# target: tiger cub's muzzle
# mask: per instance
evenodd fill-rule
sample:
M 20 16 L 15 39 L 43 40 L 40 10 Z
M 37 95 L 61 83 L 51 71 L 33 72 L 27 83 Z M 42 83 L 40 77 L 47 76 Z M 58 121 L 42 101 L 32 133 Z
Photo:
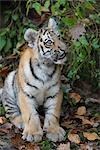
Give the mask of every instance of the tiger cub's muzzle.
M 66 61 L 66 54 L 64 50 L 62 51 L 54 51 L 54 54 L 53 52 L 51 59 L 52 57 L 52 61 L 56 64 L 64 64 Z

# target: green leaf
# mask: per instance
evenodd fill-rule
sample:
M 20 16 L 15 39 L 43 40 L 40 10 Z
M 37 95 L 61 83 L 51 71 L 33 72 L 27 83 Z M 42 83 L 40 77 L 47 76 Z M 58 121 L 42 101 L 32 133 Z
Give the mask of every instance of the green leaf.
M 12 30 L 10 34 L 9 33 L 10 38 L 14 38 L 12 37 L 16 36 L 16 30 Z
M 84 5 L 86 9 L 93 10 L 94 10 L 94 9 L 93 5 L 89 2 L 85 2 L 85 5 Z
M 48 9 L 50 5 L 50 0 L 47 0 L 44 5 L 45 8 Z
M 6 37 L 4 36 L 0 36 L 0 51 L 3 49 L 6 44 Z
M 5 52 L 8 52 L 9 50 L 12 46 L 11 39 L 9 38 L 7 38 L 6 45 L 4 48 Z
M 12 14 L 12 18 L 15 22 L 18 18 L 18 14 L 14 14 L 13 16 Z
M 47 141 L 49 140 L 44 140 L 46 141 L 41 142 L 42 148 L 40 149 L 45 150 L 51 150 L 52 149 L 52 145 L 51 142 Z
M 95 50 L 96 49 L 100 48 L 99 40 L 95 38 L 94 40 L 93 38 L 92 45 Z
M 84 16 L 84 8 L 83 7 L 79 5 L 79 6 L 76 7 L 75 15 L 79 17 L 79 18 L 83 18 Z
M 66 0 L 58 0 L 59 5 L 63 5 L 64 6 L 66 2 Z
M 10 29 L 7 27 L 8 28 L 4 28 L 0 29 L 0 36 L 3 36 L 7 34 L 7 31 L 8 33 Z
M 64 17 L 62 18 L 62 22 L 66 25 L 70 27 L 74 26 L 76 23 L 76 18 L 72 18 Z
M 55 5 L 52 5 L 51 8 L 52 15 L 55 15 Z
M 41 4 L 37 2 L 33 4 L 32 7 L 32 9 L 33 7 L 40 16 L 41 14 Z
M 100 24 L 100 13 L 96 14 L 90 14 L 89 17 L 91 19 L 97 23 L 98 24 Z
M 75 41 L 74 44 L 76 49 L 79 49 L 81 45 L 82 44 L 78 41 Z
M 0 116 L 4 115 L 5 113 L 4 107 L 0 104 Z
M 81 42 L 82 46 L 86 48 L 89 44 L 85 36 L 81 36 L 83 37 L 80 37 L 79 41 Z

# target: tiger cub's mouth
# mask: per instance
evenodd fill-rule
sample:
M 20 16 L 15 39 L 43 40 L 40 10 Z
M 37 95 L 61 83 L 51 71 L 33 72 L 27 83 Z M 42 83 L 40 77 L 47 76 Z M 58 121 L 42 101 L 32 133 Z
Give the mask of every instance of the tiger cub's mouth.
M 62 55 L 53 56 L 49 57 L 51 56 L 47 57 L 44 56 L 43 60 L 45 64 L 65 64 L 66 60 L 66 55 L 64 54 Z

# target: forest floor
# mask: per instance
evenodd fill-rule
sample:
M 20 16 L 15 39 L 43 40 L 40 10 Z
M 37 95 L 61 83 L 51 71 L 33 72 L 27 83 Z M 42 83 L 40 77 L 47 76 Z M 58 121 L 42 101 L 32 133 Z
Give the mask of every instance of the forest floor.
M 65 129 L 66 133 L 66 134 L 65 138 L 63 142 L 56 142 L 56 143 L 48 141 L 45 137 L 43 137 L 43 141 L 38 143 L 31 143 L 24 141 L 21 139 L 21 135 L 22 131 L 20 131 L 11 124 L 5 117 L 4 109 L 3 108 L 2 104 L 0 104 L 0 150 L 100 150 L 100 96 L 99 92 L 94 92 L 92 87 L 88 82 L 84 81 L 76 81 L 72 86 L 66 81 L 65 81 L 62 86 L 66 91 L 66 93 L 64 89 L 64 97 L 60 121 L 61 126 Z M 13 70 L 18 64 L 18 56 L 14 55 L 10 55 L 12 56 L 9 56 L 4 59 L 0 59 L 0 65 L 2 64 L 0 71 L 0 87 L 4 86 L 3 85 L 3 82 L 9 71 Z M 45 116 L 41 115 L 40 116 L 42 123 L 43 121 Z M 66 80 L 64 76 L 62 76 L 62 80 Z

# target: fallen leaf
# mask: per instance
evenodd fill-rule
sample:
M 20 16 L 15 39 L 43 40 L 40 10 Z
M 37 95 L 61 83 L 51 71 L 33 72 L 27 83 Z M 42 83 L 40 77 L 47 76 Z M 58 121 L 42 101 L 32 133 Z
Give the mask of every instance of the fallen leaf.
M 71 35 L 73 40 L 76 41 L 78 39 L 79 41 L 80 37 L 80 36 L 84 35 L 86 31 L 84 25 L 80 23 L 77 24 L 77 25 L 70 29 L 70 31 L 69 31 Z
M 40 147 L 37 145 L 35 145 L 34 148 L 34 150 L 40 150 Z
M 0 76 L 3 77 L 7 76 L 8 72 L 9 72 L 9 68 L 7 66 L 3 68 L 0 70 Z
M 95 132 L 91 133 L 87 132 L 83 132 L 83 136 L 88 139 L 88 140 L 93 141 L 97 139 L 100 140 L 100 138 Z
M 75 117 L 81 119 L 82 120 L 82 124 L 85 125 L 87 124 L 93 126 L 94 125 L 94 121 L 93 120 L 89 120 L 83 116 L 75 115 Z
M 94 124 L 94 122 L 84 118 L 83 120 L 82 118 L 82 124 L 85 125 L 87 124 L 93 126 Z
M 63 121 L 61 124 L 62 127 L 70 128 L 74 128 L 74 126 L 72 122 L 72 120 L 67 120 L 69 121 Z
M 70 142 L 66 143 L 68 144 L 62 144 L 62 143 L 58 146 L 57 150 L 70 150 Z
M 84 144 L 80 144 L 80 150 L 93 150 L 93 147 L 90 145 L 86 143 Z
M 21 145 L 20 147 L 19 145 L 19 150 L 24 150 L 25 149 L 25 145 Z
M 68 138 L 70 141 L 75 143 L 78 144 L 80 143 L 80 138 L 78 134 L 70 133 L 68 134 Z
M 6 118 L 4 117 L 0 117 L 0 124 L 4 124 L 6 122 Z
M 75 100 L 76 104 L 77 103 L 81 100 L 81 96 L 77 93 L 73 93 L 75 92 L 71 93 L 70 93 L 69 97 Z
M 86 107 L 84 106 L 80 106 L 77 111 L 76 114 L 81 116 L 86 114 Z
M 90 102 L 95 103 L 99 103 L 100 105 L 100 97 L 99 99 L 91 98 L 87 98 L 86 100 L 86 104 L 88 104 Z
M 0 132 L 9 133 L 9 132 L 13 125 L 10 123 L 6 123 L 0 126 Z

